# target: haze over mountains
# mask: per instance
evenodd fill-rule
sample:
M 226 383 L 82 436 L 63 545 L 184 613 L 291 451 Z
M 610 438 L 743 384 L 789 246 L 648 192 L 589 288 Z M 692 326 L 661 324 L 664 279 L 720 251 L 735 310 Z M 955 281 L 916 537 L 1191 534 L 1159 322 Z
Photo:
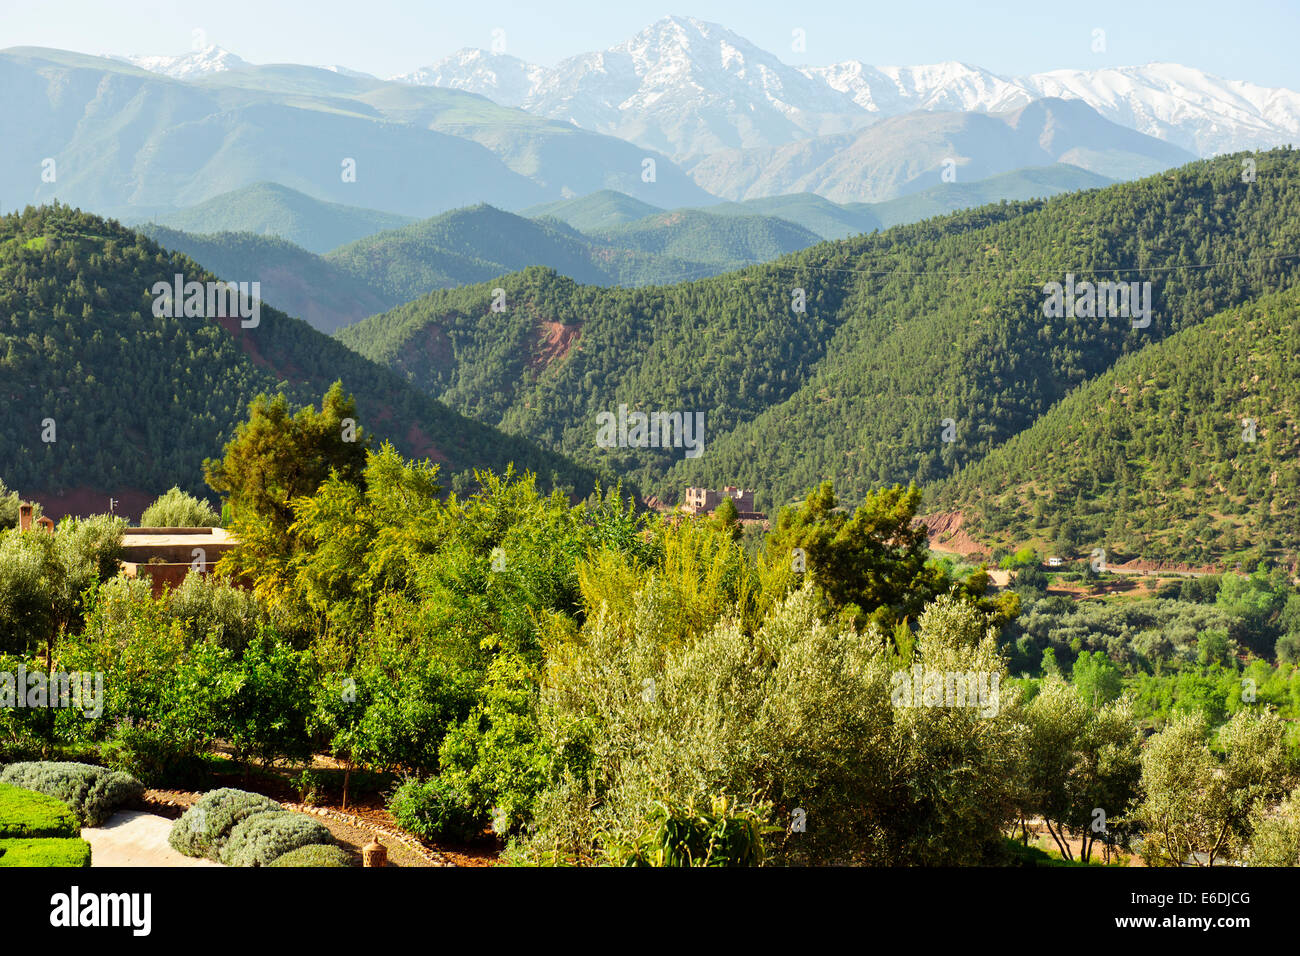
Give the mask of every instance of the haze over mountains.
M 0 105 L 0 189 L 7 206 L 58 199 L 103 213 L 148 215 L 196 204 L 243 186 L 270 180 L 322 199 L 416 218 L 487 200 L 509 209 L 610 188 L 670 205 L 698 205 L 713 200 L 670 161 L 624 141 L 496 105 L 473 94 L 383 82 L 312 67 L 270 66 L 220 71 L 189 82 L 170 79 L 115 60 L 51 50 L 15 48 L 0 52 L 0 85 L 7 93 Z M 642 180 L 643 160 L 656 160 L 655 181 Z
M 1016 79 L 958 62 L 916 67 L 875 67 L 857 61 L 797 68 L 716 23 L 668 16 L 607 51 L 577 54 L 548 69 L 503 54 L 464 49 L 428 67 L 385 81 L 342 66 L 256 65 L 214 45 L 177 56 L 90 56 L 36 48 L 0 50 L 0 80 L 8 94 L 0 107 L 0 193 L 8 206 L 54 198 L 127 219 L 159 218 L 259 182 L 277 183 L 321 200 L 416 219 L 482 202 L 513 212 L 612 189 L 663 210 L 808 192 L 841 202 L 883 202 L 940 185 L 964 184 L 1024 168 L 1067 164 L 1110 179 L 1129 179 L 1227 150 L 1268 148 L 1300 139 L 1300 95 L 1168 64 L 1093 71 L 1054 71 Z M 317 252 L 332 248 L 332 238 L 309 242 L 262 225 Z
M 782 256 L 825 240 L 842 238 L 994 201 L 1037 198 L 1106 185 L 1110 180 L 1064 164 L 1016 171 L 973 183 L 945 184 L 882 203 L 837 204 L 808 193 L 666 211 L 612 190 L 549 203 L 513 214 L 482 203 L 410 223 L 404 217 L 324 202 L 277 184 L 259 183 L 149 221 L 127 221 L 169 250 L 184 253 L 227 280 L 257 274 L 266 300 L 328 334 L 349 324 L 435 290 L 481 282 L 533 265 L 545 266 L 586 284 L 634 286 L 702 278 Z
M 965 182 L 1028 167 L 1068 164 L 1111 179 L 1132 179 L 1187 162 L 1196 157 L 1176 146 L 1113 124 L 1080 102 L 1046 98 L 1006 113 L 915 112 L 886 120 L 858 132 L 800 140 L 780 147 L 716 152 L 691 167 L 691 175 L 711 192 L 729 199 L 752 199 L 788 193 L 812 192 L 837 202 L 879 202 L 945 183 Z

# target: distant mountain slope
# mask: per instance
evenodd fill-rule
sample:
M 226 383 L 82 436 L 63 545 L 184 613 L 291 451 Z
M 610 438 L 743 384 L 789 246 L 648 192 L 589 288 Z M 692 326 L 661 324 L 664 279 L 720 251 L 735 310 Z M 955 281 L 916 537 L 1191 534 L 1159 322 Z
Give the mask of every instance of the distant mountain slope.
M 534 265 L 543 265 L 581 282 L 596 285 L 639 284 L 719 271 L 717 266 L 613 246 L 582 234 L 556 221 L 527 219 L 484 205 L 455 210 L 396 230 L 375 234 L 336 250 L 325 257 L 328 262 L 362 280 L 386 296 L 403 303 L 437 289 L 480 282 Z
M 885 227 L 913 222 L 995 202 L 1046 198 L 1066 192 L 1097 188 L 1112 184 L 1115 180 L 1063 162 L 1057 165 L 1020 169 L 975 181 L 946 183 L 880 203 L 870 204 L 869 208 Z
M 811 191 L 837 202 L 877 202 L 951 182 L 970 182 L 1024 167 L 1067 163 L 1113 179 L 1130 179 L 1189 162 L 1193 155 L 1183 149 L 1107 121 L 1081 101 L 1039 100 L 1012 112 L 997 114 L 941 112 L 916 112 L 885 120 L 859 132 L 807 139 L 776 148 L 716 152 L 690 167 L 690 175 L 711 193 L 735 200 Z
M 1240 157 L 1202 161 L 1147 179 L 1030 203 L 988 206 L 846 242 L 857 250 L 845 308 L 824 360 L 789 398 L 714 440 L 708 455 L 676 464 L 659 487 L 733 482 L 772 490 L 768 503 L 784 501 L 827 476 L 851 499 L 886 481 L 936 482 L 960 465 L 973 462 L 1031 424 L 1072 389 L 1109 368 L 1117 359 L 1248 299 L 1285 288 L 1300 279 L 1300 152 L 1279 149 L 1257 156 L 1268 178 L 1242 184 Z M 1050 318 L 1044 315 L 1045 283 L 1066 283 L 1070 274 L 1078 280 L 1150 282 L 1150 324 L 1135 329 L 1132 318 Z M 819 291 L 836 279 L 831 273 L 801 275 L 794 259 L 787 271 Z
M 819 242 L 819 236 L 778 218 L 717 216 L 698 210 L 656 215 L 601 234 L 585 235 L 556 220 L 530 220 L 485 205 L 457 210 L 397 229 L 376 233 L 320 257 L 283 239 L 247 233 L 192 234 L 148 223 L 137 228 L 166 247 L 186 254 L 228 279 L 261 282 L 265 300 L 327 333 L 437 289 L 477 283 L 538 263 L 592 285 L 640 285 L 701 277 L 770 258 Z
M 1238 303 L 1285 287 L 1300 277 L 1300 261 L 1285 251 L 1300 248 L 1300 153 L 1279 150 L 1258 156 L 1258 181 L 1242 184 L 1240 156 L 1199 162 L 1148 179 L 1036 201 L 988 206 L 848 240 L 823 243 L 766 264 L 692 282 L 638 289 L 594 289 L 536 269 L 492 280 L 506 291 L 507 313 L 493 313 L 491 287 L 480 285 L 432 294 L 344 330 L 341 340 L 469 415 L 539 441 L 585 463 L 615 468 L 670 501 L 687 485 L 739 484 L 759 490 L 761 506 L 769 510 L 828 477 L 848 501 L 892 481 L 936 482 L 1025 429 L 1074 388 L 1111 367 L 1117 359 Z M 680 450 L 597 445 L 596 416 L 623 405 L 630 409 L 704 412 L 708 439 L 702 456 L 686 459 Z M 1150 323 L 1135 329 L 1130 318 L 1048 318 L 1043 314 L 1044 283 L 1124 277 L 1150 284 Z M 951 441 L 944 440 L 947 419 L 955 423 Z
M 718 217 L 709 210 L 677 210 L 653 214 L 625 225 L 594 233 L 595 237 L 613 246 L 693 261 L 744 264 L 767 261 L 817 243 L 821 239 L 817 234 L 799 225 L 778 218 L 755 215 Z
M 483 201 L 514 209 L 607 188 L 654 197 L 658 205 L 704 204 L 713 200 L 667 158 L 620 140 L 499 106 L 474 94 L 397 84 L 330 70 L 297 66 L 249 66 L 208 74 L 188 83 L 169 79 L 116 60 L 36 48 L 0 50 L 0 142 L 0 192 L 8 206 L 57 199 L 122 217 L 193 205 L 258 182 L 273 181 L 321 200 L 407 216 L 425 216 Z M 55 160 L 53 175 L 43 178 L 45 159 Z M 645 160 L 655 162 L 651 178 Z
M 372 235 L 329 253 L 324 259 L 395 302 L 409 301 L 436 289 L 478 283 L 538 264 L 584 284 L 635 286 L 704 277 L 751 262 L 761 261 L 816 243 L 820 237 L 794 224 L 776 218 L 715 216 L 705 209 L 660 213 L 602 232 L 584 234 L 553 218 L 528 219 L 485 205 L 457 210 L 398 229 Z
M 631 222 L 662 211 L 660 207 L 654 206 L 614 190 L 602 190 L 588 195 L 539 205 L 520 211 L 520 215 L 531 218 L 552 218 L 557 219 L 582 232 L 593 232 L 608 229 Z
M 797 224 L 827 239 L 836 239 L 924 219 L 1003 200 L 1024 200 L 1042 198 L 1086 188 L 1096 188 L 1112 183 L 1110 179 L 1067 164 L 1015 170 L 975 181 L 946 183 L 880 203 L 835 203 L 813 193 L 795 193 L 720 204 L 708 207 L 708 212 L 715 215 L 754 215 L 775 216 Z
M 400 303 L 401 298 L 384 293 L 350 271 L 283 239 L 252 234 L 223 232 L 209 235 L 198 235 L 146 224 L 136 228 L 165 248 L 186 255 L 226 281 L 259 281 L 265 301 L 291 316 L 302 319 L 318 331 L 329 334 L 368 315 L 387 310 Z
M 0 217 L 0 393 L 14 413 L 0 422 L 0 478 L 27 496 L 93 492 L 103 497 L 128 491 L 156 495 L 174 484 L 202 493 L 201 461 L 219 453 L 255 393 L 283 388 L 295 403 L 316 402 L 335 379 L 357 397 L 360 425 L 377 438 L 390 438 L 406 454 L 432 457 L 453 474 L 474 466 L 501 468 L 510 461 L 582 490 L 594 477 L 524 439 L 508 436 L 459 415 L 298 320 L 264 305 L 256 327 L 242 327 L 239 318 L 156 317 L 151 293 L 156 282 L 172 283 L 175 273 L 200 283 L 216 278 L 190 261 L 115 223 L 57 205 Z
M 157 217 L 157 225 L 194 234 L 229 233 L 249 233 L 280 237 L 311 252 L 320 254 L 375 232 L 396 228 L 413 221 L 412 217 L 326 202 L 274 182 L 261 182 L 223 194 L 199 204 Z
M 810 192 L 788 194 L 724 203 L 709 207 L 710 212 L 719 215 L 747 216 L 756 214 L 781 218 L 801 226 L 826 239 L 838 239 L 861 233 L 869 233 L 884 226 L 870 203 L 836 203 Z
M 1294 288 L 1233 308 L 1119 361 L 1112 369 L 1068 395 L 1030 427 L 981 460 L 962 469 L 929 496 L 932 508 L 958 510 L 965 516 L 964 530 L 988 544 L 1022 544 L 1031 534 L 1063 554 L 1086 554 L 1101 547 L 1111 554 L 1200 563 L 1272 555 L 1292 564 L 1300 555 L 1300 428 L 1300 375 L 1300 291 Z

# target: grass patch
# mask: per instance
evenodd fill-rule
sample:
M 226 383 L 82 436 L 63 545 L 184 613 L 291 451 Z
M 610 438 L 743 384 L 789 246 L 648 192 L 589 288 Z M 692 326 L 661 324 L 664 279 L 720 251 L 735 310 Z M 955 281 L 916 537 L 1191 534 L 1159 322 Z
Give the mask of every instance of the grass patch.
M 91 863 L 91 847 L 85 840 L 78 838 L 17 838 L 13 839 L 0 839 L 0 867 L 89 867 Z

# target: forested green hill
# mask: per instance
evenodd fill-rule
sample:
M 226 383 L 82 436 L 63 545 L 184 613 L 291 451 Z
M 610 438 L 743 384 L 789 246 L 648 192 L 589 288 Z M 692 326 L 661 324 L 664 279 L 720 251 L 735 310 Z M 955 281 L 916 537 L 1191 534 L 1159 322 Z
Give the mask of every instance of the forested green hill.
M 340 248 L 324 257 L 330 262 L 346 270 L 382 294 L 404 303 L 436 289 L 481 282 L 534 265 L 543 265 L 586 284 L 627 284 L 670 279 L 703 272 L 701 264 L 624 249 L 609 248 L 555 220 L 530 220 L 483 204 L 456 210 L 398 229 L 372 235 Z
M 239 233 L 193 234 L 151 224 L 135 227 L 167 249 L 185 254 L 222 278 L 232 281 L 261 281 L 263 298 L 291 316 L 302 319 L 319 331 L 329 334 L 359 319 L 393 307 L 402 300 L 378 290 L 352 272 L 285 239 L 245 232 Z
M 612 246 L 699 262 L 729 263 L 743 265 L 765 261 L 818 243 L 822 238 L 808 229 L 780 218 L 756 215 L 719 217 L 706 210 L 678 210 L 650 215 L 634 222 L 597 232 L 594 236 Z
M 593 475 L 520 438 L 507 436 L 456 413 L 300 321 L 264 305 L 257 328 L 241 328 L 238 321 L 156 317 L 151 306 L 151 287 L 180 273 L 188 280 L 216 279 L 192 261 L 110 221 L 55 204 L 0 217 L 0 390 L 9 412 L 0 423 L 0 479 L 25 495 L 88 488 L 108 493 L 131 489 L 157 494 L 174 485 L 202 492 L 201 464 L 205 457 L 218 455 L 255 394 L 283 387 L 294 403 L 317 402 L 335 379 L 356 396 L 361 427 L 379 439 L 388 438 L 411 455 L 430 456 L 452 473 L 474 466 L 504 467 L 510 461 L 537 471 L 545 481 L 589 487 Z
M 320 254 L 381 230 L 398 228 L 412 221 L 412 217 L 324 201 L 274 182 L 261 182 L 226 193 L 196 205 L 165 214 L 157 218 L 158 225 L 194 234 L 247 233 L 280 237 L 311 252 Z
M 544 266 L 584 284 L 629 286 L 673 282 L 710 275 L 803 248 L 819 241 L 818 236 L 794 224 L 770 217 L 723 217 L 692 209 L 659 214 L 601 232 L 586 234 L 555 218 L 527 219 L 484 204 L 460 209 L 398 229 L 371 235 L 327 254 L 326 260 L 395 301 L 407 302 L 436 289 L 482 282 L 531 266 Z
M 804 250 L 767 264 L 686 284 L 633 290 L 591 288 L 536 270 L 497 281 L 508 291 L 509 313 L 492 314 L 487 286 L 438 292 L 346 330 L 341 339 L 364 354 L 402 370 L 422 387 L 479 419 L 531 437 L 586 462 L 628 470 L 647 489 L 675 499 L 684 485 L 738 483 L 760 490 L 759 505 L 769 509 L 828 477 L 849 502 L 885 481 L 936 482 L 1025 429 L 1075 387 L 1107 370 L 1118 359 L 1227 308 L 1289 285 L 1297 275 L 1300 240 L 1300 153 L 1284 149 L 1256 155 L 1257 181 L 1242 183 L 1240 156 L 1199 162 L 1136 182 L 1043 200 L 986 207 Z M 595 416 L 622 403 L 644 410 L 705 411 L 708 448 L 698 460 L 654 449 L 602 449 L 595 444 Z M 1129 318 L 1045 318 L 1043 284 L 1066 281 L 1067 272 L 1078 279 L 1151 282 L 1151 325 L 1134 329 Z M 538 344 L 557 333 L 570 343 L 557 351 Z M 795 289 L 806 292 L 806 313 L 791 309 Z
M 599 231 L 628 223 L 663 211 L 658 207 L 614 190 L 602 190 L 583 196 L 546 203 L 523 210 L 518 214 L 531 218 L 550 218 L 557 219 L 580 231 L 587 232 Z
M 1064 555 L 1104 548 L 1110 553 L 1195 562 L 1244 560 L 1251 567 L 1266 553 L 1294 561 L 1300 551 L 1300 292 L 1295 288 L 1233 308 L 1119 361 L 1114 368 L 1072 393 L 1029 428 L 943 484 L 931 495 L 931 507 L 962 510 L 966 520 L 963 529 L 991 544 L 1019 544 L 1036 537 Z

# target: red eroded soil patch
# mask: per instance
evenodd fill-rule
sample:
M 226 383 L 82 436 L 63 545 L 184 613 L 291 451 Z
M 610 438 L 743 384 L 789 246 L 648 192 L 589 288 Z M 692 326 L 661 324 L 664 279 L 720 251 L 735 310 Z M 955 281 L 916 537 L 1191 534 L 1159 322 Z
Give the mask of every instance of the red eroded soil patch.
M 441 325 L 431 324 L 419 333 L 408 346 L 402 349 L 396 360 L 396 368 L 419 381 L 432 380 L 451 369 L 455 363 L 455 353 L 450 339 Z
M 546 369 L 553 363 L 561 360 L 567 356 L 580 336 L 580 325 L 565 325 L 558 322 L 542 320 L 539 324 L 542 336 L 534 350 L 528 368 L 533 371 Z
M 254 337 L 250 332 L 255 332 L 255 329 L 245 329 L 240 324 L 242 320 L 238 317 L 221 316 L 214 319 L 224 330 L 228 332 L 239 346 L 256 366 L 268 370 L 280 378 L 292 381 L 305 381 L 306 377 L 301 370 L 289 363 L 281 367 L 273 364 L 261 354 Z
M 929 547 L 933 550 L 966 556 L 985 553 L 986 549 L 967 534 L 963 529 L 964 515 L 958 511 L 931 514 L 917 519 L 926 527 Z

